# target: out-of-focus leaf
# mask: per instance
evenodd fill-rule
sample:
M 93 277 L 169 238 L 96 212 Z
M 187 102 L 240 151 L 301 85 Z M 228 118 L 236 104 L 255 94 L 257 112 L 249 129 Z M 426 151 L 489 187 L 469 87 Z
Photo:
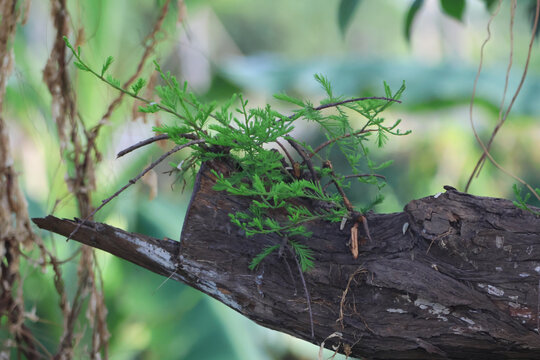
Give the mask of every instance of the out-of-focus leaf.
M 356 9 L 361 1 L 359 0 L 341 0 L 338 11 L 338 24 L 340 28 L 342 35 L 344 35 L 351 21 Z
M 440 2 L 443 12 L 459 21 L 462 21 L 465 8 L 465 0 L 440 0 Z
M 408 10 L 405 21 L 405 26 L 404 33 L 407 41 L 410 41 L 410 35 L 412 24 L 416 15 L 418 11 L 422 6 L 424 2 L 424 0 L 415 0 Z
M 491 9 L 496 2 L 498 0 L 483 0 L 484 3 L 486 8 L 488 11 L 491 10 Z
M 534 25 L 536 13 L 536 5 L 537 5 L 536 1 L 530 0 L 528 10 L 528 14 L 530 19 L 531 29 L 534 29 Z M 536 29 L 535 36 L 538 40 L 538 36 L 540 32 L 540 24 L 539 24 Z

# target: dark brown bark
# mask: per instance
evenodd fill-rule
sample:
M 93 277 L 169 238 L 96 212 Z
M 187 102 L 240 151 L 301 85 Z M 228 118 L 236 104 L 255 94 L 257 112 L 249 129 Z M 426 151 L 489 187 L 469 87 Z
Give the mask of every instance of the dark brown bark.
M 538 308 L 540 269 L 540 219 L 515 207 L 509 200 L 470 196 L 451 189 L 442 194 L 410 202 L 402 213 L 367 215 L 372 241 L 362 240 L 358 259 L 354 260 L 347 245 L 353 223 L 348 223 L 342 232 L 336 223 L 316 222 L 307 225 L 314 235 L 306 243 L 315 252 L 316 268 L 304 274 L 312 301 L 315 336 L 312 340 L 306 300 L 294 261 L 289 255 L 284 260 L 273 254 L 255 271 L 248 270 L 248 263 L 264 246 L 282 242 L 275 235 L 247 238 L 229 221 L 228 213 L 246 208 L 250 200 L 212 191 L 213 179 L 206 166 L 199 174 L 189 209 L 185 219 L 180 242 L 134 234 L 99 223 L 87 222 L 72 239 L 104 250 L 155 272 L 185 283 L 206 293 L 262 325 L 318 344 L 336 331 L 343 335 L 326 341 L 328 347 L 341 342 L 340 352 L 352 351 L 351 356 L 381 359 L 540 359 L 540 344 Z M 33 220 L 40 227 L 64 235 L 70 234 L 77 222 L 49 217 Z M 366 235 L 359 229 L 360 238 Z

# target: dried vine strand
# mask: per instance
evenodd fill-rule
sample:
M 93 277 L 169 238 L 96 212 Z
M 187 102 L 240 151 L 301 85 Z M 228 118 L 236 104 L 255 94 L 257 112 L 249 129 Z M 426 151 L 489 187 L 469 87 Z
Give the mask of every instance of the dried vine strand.
M 490 24 L 498 13 L 499 12 L 502 0 L 499 0 L 497 8 L 488 21 L 487 29 L 488 35 L 481 47 L 481 50 L 479 66 L 474 82 L 472 95 L 469 108 L 469 119 L 475 138 L 483 150 L 483 153 L 468 181 L 464 191 L 468 191 L 469 187 L 483 160 L 482 159 L 486 157 L 501 171 L 526 187 L 540 201 L 540 195 L 536 193 L 532 186 L 519 177 L 504 169 L 491 155 L 488 148 L 480 138 L 475 127 L 473 117 L 473 110 L 477 84 L 482 69 L 484 49 L 485 46 L 491 37 Z M 537 0 L 535 16 L 527 58 L 524 70 L 519 84 L 510 103 L 504 116 L 492 134 L 492 137 L 488 146 L 491 145 L 492 140 L 506 119 L 521 89 L 527 74 L 529 64 L 538 23 L 540 10 L 540 0 Z
M 510 74 L 513 63 L 514 45 L 514 28 L 515 12 L 517 4 L 516 0 L 511 1 L 511 10 L 509 31 L 510 45 L 510 49 L 509 60 L 506 72 L 503 93 L 499 107 L 498 122 L 491 135 L 486 147 L 489 150 L 494 139 L 498 131 L 502 125 L 506 120 L 511 106 L 510 105 L 503 117 L 504 106 L 508 88 Z M 480 165 L 475 173 L 477 178 L 485 162 L 485 157 L 483 153 L 479 161 Z
M 166 0 L 165 4 L 162 7 L 161 12 L 151 32 L 146 37 L 143 42 L 145 44 L 144 48 L 144 52 L 133 75 L 124 83 L 123 88 L 128 88 L 140 75 L 146 62 L 153 51 L 158 41 L 156 38 L 157 33 L 160 31 L 164 20 L 169 10 L 170 0 Z M 120 92 L 116 98 L 111 102 L 105 114 L 103 115 L 101 120 L 96 127 L 97 129 L 108 120 L 114 110 L 121 102 L 125 94 L 124 92 Z

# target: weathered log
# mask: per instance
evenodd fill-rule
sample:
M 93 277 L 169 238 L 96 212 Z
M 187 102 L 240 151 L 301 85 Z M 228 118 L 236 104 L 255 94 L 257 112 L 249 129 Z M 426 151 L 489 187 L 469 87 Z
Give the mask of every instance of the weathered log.
M 473 196 L 450 189 L 442 194 L 409 202 L 403 213 L 367 215 L 372 241 L 363 239 L 360 246 L 360 255 L 355 261 L 347 245 L 352 224 L 348 223 L 342 231 L 336 223 L 314 222 L 307 226 L 314 236 L 305 242 L 315 253 L 316 267 L 304 275 L 310 293 L 315 335 L 312 339 L 306 298 L 294 259 L 287 252 L 283 258 L 272 254 L 253 272 L 247 265 L 264 246 L 282 242 L 274 235 L 248 238 L 229 221 L 228 213 L 247 208 L 249 200 L 213 190 L 214 178 L 205 165 L 199 173 L 182 231 L 180 242 L 131 233 L 100 223 L 88 222 L 73 236 L 74 240 L 103 250 L 160 274 L 185 283 L 217 299 L 261 325 L 319 344 L 336 331 L 342 335 L 325 341 L 327 347 L 341 343 L 339 352 L 375 359 L 540 359 L 539 311 L 540 265 L 540 218 L 517 208 L 508 200 Z M 49 217 L 33 219 L 39 227 L 64 235 L 70 234 L 78 222 Z

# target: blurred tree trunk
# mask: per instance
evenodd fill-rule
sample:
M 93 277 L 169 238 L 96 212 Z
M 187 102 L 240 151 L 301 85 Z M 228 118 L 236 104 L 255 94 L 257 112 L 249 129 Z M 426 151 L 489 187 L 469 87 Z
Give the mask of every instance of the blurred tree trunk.
M 8 79 L 12 72 L 14 65 L 14 58 L 12 46 L 22 5 L 15 0 L 0 0 L 0 156 L 0 260 L 0 316 L 2 320 L 1 328 L 5 327 L 10 336 L 0 340 L 0 358 L 9 358 L 12 348 L 16 348 L 28 359 L 38 359 L 35 340 L 31 331 L 24 323 L 26 319 L 21 279 L 19 269 L 20 265 L 21 249 L 24 245 L 29 249 L 37 239 L 31 229 L 26 200 L 18 184 L 18 177 L 14 167 L 10 149 L 10 141 L 6 122 L 4 118 L 4 98 Z
M 203 165 L 199 173 L 188 212 L 185 219 L 180 242 L 125 232 L 104 224 L 89 222 L 81 227 L 72 239 L 104 250 L 160 274 L 185 283 L 217 299 L 261 325 L 319 344 L 326 340 L 325 347 L 340 345 L 339 352 L 376 359 L 531 359 L 540 357 L 540 336 L 538 330 L 540 259 L 540 219 L 517 208 L 508 200 L 472 196 L 450 189 L 443 194 L 409 202 L 402 213 L 368 215 L 372 243 L 361 236 L 360 255 L 355 261 L 347 245 L 352 224 L 348 223 L 342 232 L 336 223 L 314 222 L 308 225 L 314 236 L 305 242 L 315 253 L 316 267 L 304 275 L 311 298 L 315 336 L 311 338 L 310 322 L 304 290 L 293 258 L 285 251 L 282 258 L 272 254 L 254 271 L 248 270 L 248 264 L 263 247 L 282 241 L 274 235 L 247 238 L 229 220 L 228 213 L 245 209 L 249 204 L 249 199 L 234 197 L 212 189 L 214 179 L 209 170 L 210 166 L 225 172 L 224 164 Z M 64 235 L 70 234 L 77 222 L 50 217 L 34 220 L 39 227 Z

